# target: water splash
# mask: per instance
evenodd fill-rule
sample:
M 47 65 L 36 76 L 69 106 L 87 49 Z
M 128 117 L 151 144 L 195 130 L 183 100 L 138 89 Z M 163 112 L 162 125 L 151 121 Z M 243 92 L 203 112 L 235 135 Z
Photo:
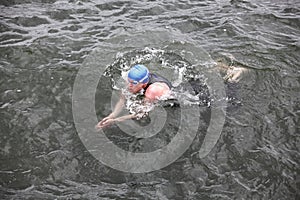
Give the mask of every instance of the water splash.
M 118 53 L 115 61 L 106 71 L 105 75 L 111 79 L 112 88 L 116 90 L 120 90 L 126 98 L 126 109 L 132 114 L 136 114 L 140 118 L 147 115 L 155 106 L 153 103 L 146 102 L 141 99 L 143 95 L 143 90 L 136 94 L 132 94 L 126 90 L 127 84 L 127 74 L 130 67 L 136 64 L 143 64 L 147 66 L 151 72 L 167 77 L 170 81 L 173 87 L 170 94 L 160 98 L 156 105 L 163 105 L 172 106 L 177 105 L 179 101 L 185 105 L 201 105 L 210 106 L 210 97 L 206 83 L 204 74 L 202 74 L 200 69 L 196 74 L 193 66 L 182 56 L 166 50 L 146 47 L 145 49 L 130 51 L 126 53 Z M 166 100 L 171 100 L 166 102 L 161 102 Z M 192 88 L 188 87 L 191 83 Z M 209 67 L 210 65 L 205 65 L 203 66 Z

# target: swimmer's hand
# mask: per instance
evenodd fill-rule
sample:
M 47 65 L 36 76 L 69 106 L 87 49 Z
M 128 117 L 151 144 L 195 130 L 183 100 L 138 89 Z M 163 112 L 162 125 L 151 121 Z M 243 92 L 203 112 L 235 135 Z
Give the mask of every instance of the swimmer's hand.
M 95 128 L 97 129 L 101 129 L 110 125 L 114 123 L 115 121 L 115 120 L 112 116 L 108 116 L 104 118 L 97 124 Z
M 95 128 L 97 129 L 101 129 L 106 127 L 112 124 L 117 122 L 121 122 L 129 119 L 133 119 L 136 118 L 136 115 L 132 114 L 128 115 L 126 115 L 121 117 L 115 118 L 114 118 L 111 116 L 106 117 L 99 122 L 96 126 Z
M 224 80 L 229 82 L 234 83 L 239 82 L 241 78 L 245 71 L 246 73 L 247 69 L 240 67 L 235 67 L 233 68 L 228 70 L 226 76 L 225 75 Z

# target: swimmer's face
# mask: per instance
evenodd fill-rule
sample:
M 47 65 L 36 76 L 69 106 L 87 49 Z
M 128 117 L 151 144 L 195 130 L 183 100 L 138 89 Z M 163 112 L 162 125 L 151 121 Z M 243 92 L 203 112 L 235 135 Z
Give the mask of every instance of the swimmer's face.
M 131 79 L 128 78 L 128 90 L 132 93 L 136 93 L 138 92 L 145 87 L 146 84 L 144 83 L 137 83 Z

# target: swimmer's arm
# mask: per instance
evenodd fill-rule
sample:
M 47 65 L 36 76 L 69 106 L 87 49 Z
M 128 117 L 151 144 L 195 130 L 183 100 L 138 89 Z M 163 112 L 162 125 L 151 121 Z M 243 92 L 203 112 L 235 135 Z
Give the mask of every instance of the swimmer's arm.
M 126 120 L 125 116 L 119 117 L 119 118 L 117 117 L 122 110 L 124 106 L 125 101 L 125 97 L 122 93 L 120 97 L 120 98 L 115 107 L 112 113 L 108 115 L 108 116 L 104 118 L 100 121 L 98 123 L 96 126 L 96 129 L 100 129 L 110 125 L 111 124 L 115 122 L 122 121 Z
M 121 122 L 129 119 L 133 119 L 137 117 L 135 114 L 129 114 L 131 115 L 127 115 L 119 117 L 114 119 L 115 122 Z
M 122 110 L 124 106 L 125 101 L 125 97 L 122 93 L 120 96 L 120 98 L 116 105 L 115 106 L 114 110 L 113 111 L 108 117 L 113 118 L 114 118 L 119 115 L 119 114 Z

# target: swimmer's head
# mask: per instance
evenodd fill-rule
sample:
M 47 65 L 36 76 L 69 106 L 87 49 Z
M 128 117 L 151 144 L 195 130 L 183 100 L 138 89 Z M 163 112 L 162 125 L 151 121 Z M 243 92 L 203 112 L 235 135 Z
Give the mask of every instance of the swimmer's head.
M 159 98 L 165 95 L 166 95 L 170 92 L 170 88 L 164 83 L 160 82 L 156 82 L 152 84 L 146 89 L 145 96 L 146 100 L 151 101 L 157 100 Z
M 129 86 L 128 88 L 130 92 L 135 93 L 139 92 L 139 91 L 145 87 L 149 81 L 149 70 L 143 65 L 138 64 L 138 65 L 133 66 L 128 73 L 128 78 Z
M 128 79 L 130 79 L 133 84 L 143 83 L 147 83 L 149 80 L 149 70 L 144 65 L 138 64 L 134 66 L 130 69 L 130 70 L 128 74 Z

